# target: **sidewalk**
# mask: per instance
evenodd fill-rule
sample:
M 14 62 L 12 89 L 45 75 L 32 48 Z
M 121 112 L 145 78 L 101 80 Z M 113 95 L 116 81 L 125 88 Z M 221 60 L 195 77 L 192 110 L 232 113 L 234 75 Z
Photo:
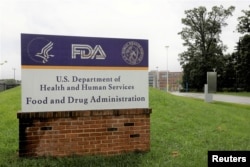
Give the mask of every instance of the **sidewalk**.
M 213 94 L 213 100 L 215 101 L 219 101 L 232 103 L 245 104 L 250 105 L 250 97 L 235 96 L 231 95 L 225 95 L 217 94 Z M 195 98 L 204 99 L 204 93 L 189 93 L 175 92 L 171 92 L 171 94 L 179 96 L 182 96 Z

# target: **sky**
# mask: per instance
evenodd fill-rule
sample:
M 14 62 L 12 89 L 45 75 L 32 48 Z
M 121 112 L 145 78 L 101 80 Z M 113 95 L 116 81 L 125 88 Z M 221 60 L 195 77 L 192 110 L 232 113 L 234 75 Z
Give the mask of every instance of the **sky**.
M 231 6 L 235 6 L 236 8 L 231 17 L 226 20 L 228 26 L 222 29 L 221 39 L 228 48 L 227 53 L 232 53 L 237 42 L 241 34 L 237 33 L 236 29 L 238 17 L 243 15 L 242 10 L 249 10 L 250 0 L 0 0 L 0 63 L 7 62 L 0 66 L 0 79 L 16 79 L 21 80 L 21 46 L 20 37 L 21 33 L 59 35 L 73 36 L 92 37 L 124 38 L 141 39 L 145 39 L 149 40 L 149 70 L 168 70 L 172 72 L 177 72 L 182 71 L 178 58 L 178 55 L 187 49 L 182 45 L 183 41 L 178 33 L 184 26 L 180 20 L 185 17 L 184 11 L 202 6 L 205 6 L 209 12 L 212 7 L 221 5 L 225 8 Z

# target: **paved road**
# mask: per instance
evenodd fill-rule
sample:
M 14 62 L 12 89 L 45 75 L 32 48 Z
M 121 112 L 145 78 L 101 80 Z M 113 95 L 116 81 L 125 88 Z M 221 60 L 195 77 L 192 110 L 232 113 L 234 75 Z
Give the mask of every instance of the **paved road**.
M 245 104 L 250 105 L 250 97 L 235 96 L 229 95 L 213 94 L 213 100 L 216 101 L 220 101 L 232 103 Z M 204 93 L 186 93 L 176 92 L 172 92 L 172 94 L 179 96 L 183 96 L 197 98 L 204 99 Z

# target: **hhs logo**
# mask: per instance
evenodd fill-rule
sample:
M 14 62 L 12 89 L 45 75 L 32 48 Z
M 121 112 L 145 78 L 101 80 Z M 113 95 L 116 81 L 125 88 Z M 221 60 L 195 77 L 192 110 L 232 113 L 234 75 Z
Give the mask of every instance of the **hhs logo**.
M 45 64 L 48 62 L 51 57 L 54 57 L 54 55 L 50 54 L 50 53 L 53 48 L 53 42 L 48 40 L 44 38 L 36 38 L 32 40 L 31 40 L 28 45 L 28 54 L 31 59 L 35 62 Z
M 106 55 L 101 46 L 100 45 L 96 45 L 93 49 L 90 45 L 84 44 L 72 44 L 72 56 L 71 54 L 72 59 L 76 59 L 78 55 L 82 59 L 106 59 Z

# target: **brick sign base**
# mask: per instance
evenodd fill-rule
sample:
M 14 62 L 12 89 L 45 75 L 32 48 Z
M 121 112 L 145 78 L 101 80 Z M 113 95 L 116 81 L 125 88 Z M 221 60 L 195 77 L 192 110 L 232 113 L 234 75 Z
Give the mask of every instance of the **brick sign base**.
M 74 111 L 60 112 L 18 112 L 17 117 L 19 120 L 19 157 L 57 156 L 86 155 L 112 155 L 136 151 L 145 152 L 150 150 L 150 115 L 152 111 L 151 109 L 123 109 L 121 110 Z

